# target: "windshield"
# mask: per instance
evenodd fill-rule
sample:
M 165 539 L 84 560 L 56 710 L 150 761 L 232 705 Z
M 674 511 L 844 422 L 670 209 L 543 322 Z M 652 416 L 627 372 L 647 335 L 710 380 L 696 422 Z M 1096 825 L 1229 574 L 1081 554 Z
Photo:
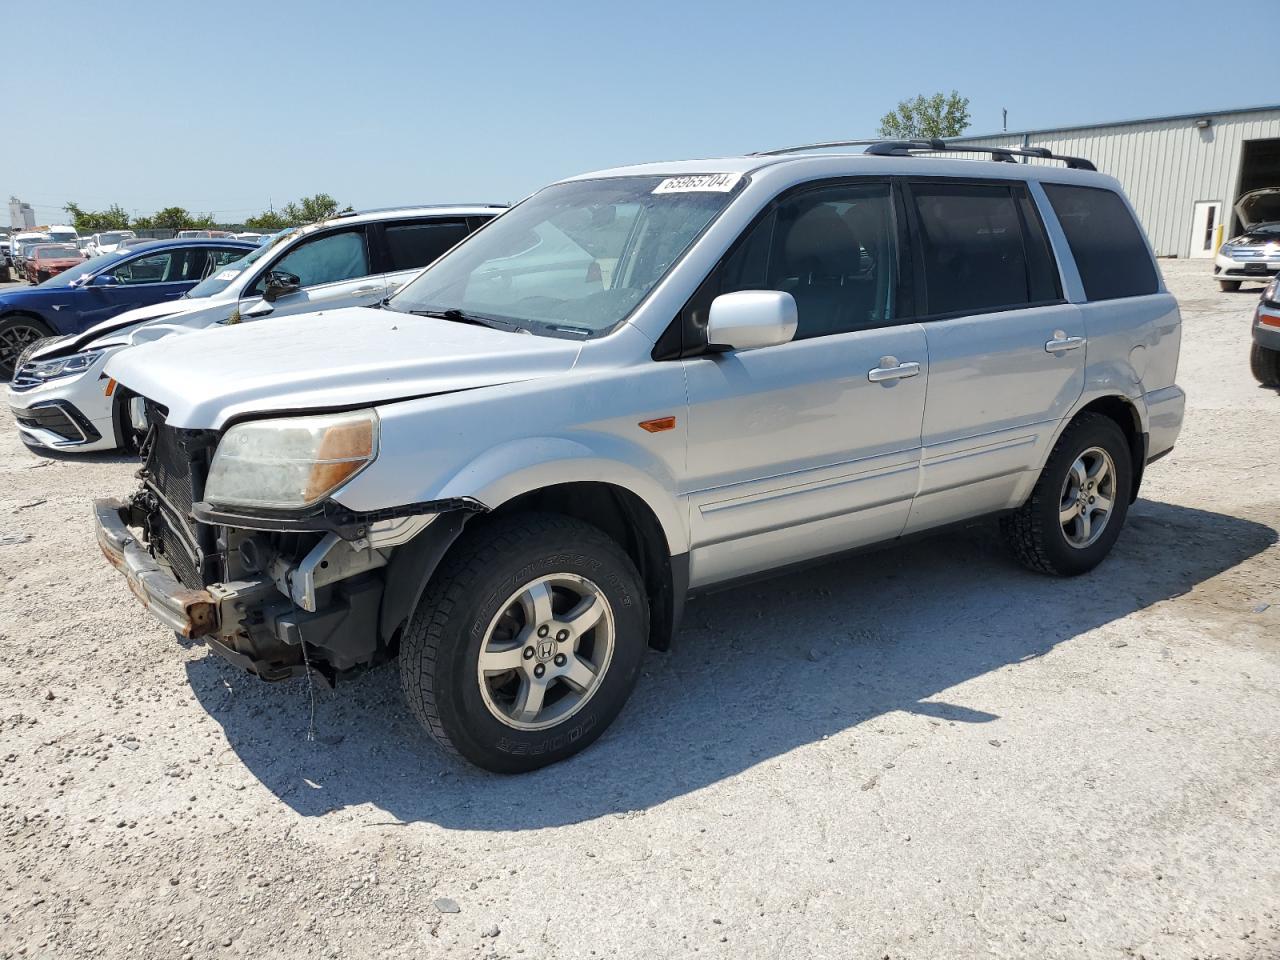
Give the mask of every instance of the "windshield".
M 439 313 L 453 311 L 534 331 L 591 337 L 612 330 L 642 301 L 699 234 L 727 206 L 740 177 L 732 174 L 675 178 L 629 177 L 562 183 L 545 189 L 497 219 L 428 268 L 387 303 L 397 311 Z
M 123 239 L 125 239 L 127 235 L 123 233 L 113 232 L 99 234 L 98 243 L 102 245 L 115 244 L 119 243 Z
M 44 282 L 40 287 L 65 287 L 74 286 L 81 277 L 93 274 L 126 258 L 122 253 L 108 253 L 83 262 L 63 272 Z
M 46 244 L 37 246 L 34 251 L 35 259 L 57 259 L 61 258 L 78 257 L 80 252 L 78 247 L 68 244 L 58 244 L 50 245 Z
M 293 232 L 295 228 L 289 228 L 271 236 L 269 240 L 240 259 L 228 264 L 206 278 L 185 294 L 186 299 L 205 298 L 213 296 L 228 288 L 240 275 Z

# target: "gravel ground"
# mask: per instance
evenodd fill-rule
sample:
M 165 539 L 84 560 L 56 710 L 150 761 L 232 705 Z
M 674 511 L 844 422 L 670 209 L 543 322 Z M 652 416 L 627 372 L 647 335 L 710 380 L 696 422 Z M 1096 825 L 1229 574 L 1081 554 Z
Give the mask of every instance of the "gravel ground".
M 1247 368 L 1248 317 L 1257 293 L 1220 294 L 1205 262 L 1167 262 L 1164 269 L 1185 313 L 1181 382 L 1190 396 L 1185 432 L 1173 454 L 1153 467 L 1115 553 L 1097 572 L 1069 582 L 1032 575 L 1006 560 L 990 524 L 693 602 L 675 653 L 650 653 L 637 693 L 615 726 L 586 754 L 537 774 L 503 779 L 451 761 L 420 733 L 402 701 L 393 668 L 314 694 L 317 740 L 307 741 L 310 691 L 304 679 L 271 686 L 240 675 L 198 645 L 179 644 L 145 614 L 93 545 L 87 499 L 130 491 L 134 466 L 124 458 L 44 459 L 26 451 L 6 426 L 0 441 L 0 957 L 442 957 L 1259 958 L 1280 956 L 1280 586 L 1279 397 L 1254 385 Z

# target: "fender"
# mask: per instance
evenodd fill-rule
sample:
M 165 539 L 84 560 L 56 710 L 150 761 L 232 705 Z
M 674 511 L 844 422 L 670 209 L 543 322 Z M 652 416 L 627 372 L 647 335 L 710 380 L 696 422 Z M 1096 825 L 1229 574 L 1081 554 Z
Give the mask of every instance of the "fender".
M 596 481 L 620 486 L 639 497 L 651 510 L 662 527 L 671 556 L 687 553 L 689 546 L 688 527 L 671 492 L 677 484 L 663 463 L 646 449 L 612 436 L 594 433 L 570 437 L 543 436 L 510 441 L 488 449 L 461 468 L 433 494 L 433 499 L 471 497 L 492 510 L 522 494 L 566 482 Z

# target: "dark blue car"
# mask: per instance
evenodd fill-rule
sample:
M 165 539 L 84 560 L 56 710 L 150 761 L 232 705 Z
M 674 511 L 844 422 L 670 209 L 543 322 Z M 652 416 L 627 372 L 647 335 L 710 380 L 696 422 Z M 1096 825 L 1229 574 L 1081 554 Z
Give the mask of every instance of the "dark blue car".
M 11 379 L 17 358 L 29 344 L 43 337 L 77 333 L 127 310 L 179 298 L 203 278 L 252 251 L 256 244 L 230 239 L 206 238 L 152 241 L 91 259 L 34 287 L 0 289 L 0 383 Z

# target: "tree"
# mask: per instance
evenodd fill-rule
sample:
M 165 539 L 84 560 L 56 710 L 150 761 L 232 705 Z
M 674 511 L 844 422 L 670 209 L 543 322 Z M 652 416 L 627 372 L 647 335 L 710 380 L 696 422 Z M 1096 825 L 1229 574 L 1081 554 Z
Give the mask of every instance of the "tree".
M 266 231 L 277 231 L 291 225 L 281 213 L 273 210 L 267 210 L 256 216 L 246 218 L 244 225 L 251 230 Z
M 912 99 L 902 101 L 881 119 L 879 134 L 883 137 L 899 139 L 931 139 L 960 136 L 970 125 L 969 98 L 961 97 L 954 89 L 948 96 L 940 92 L 930 96 L 919 95 Z
M 113 204 L 106 211 L 86 211 L 73 201 L 68 201 L 63 208 L 69 214 L 76 229 L 82 233 L 94 233 L 109 230 L 119 230 L 129 228 L 129 217 L 127 212 L 117 204 Z
M 326 193 L 320 193 L 313 196 L 301 198 L 298 202 L 289 202 L 279 211 L 269 210 L 245 220 L 245 226 L 252 229 L 265 230 L 278 230 L 287 227 L 305 225 L 329 218 L 340 212 L 349 212 L 353 209 L 350 205 L 340 210 L 338 202 L 331 196 Z
M 150 217 L 137 219 L 134 224 L 143 229 L 215 229 L 216 224 L 211 214 L 194 215 L 182 207 L 173 206 L 158 211 Z M 145 227 L 142 222 L 146 221 Z

